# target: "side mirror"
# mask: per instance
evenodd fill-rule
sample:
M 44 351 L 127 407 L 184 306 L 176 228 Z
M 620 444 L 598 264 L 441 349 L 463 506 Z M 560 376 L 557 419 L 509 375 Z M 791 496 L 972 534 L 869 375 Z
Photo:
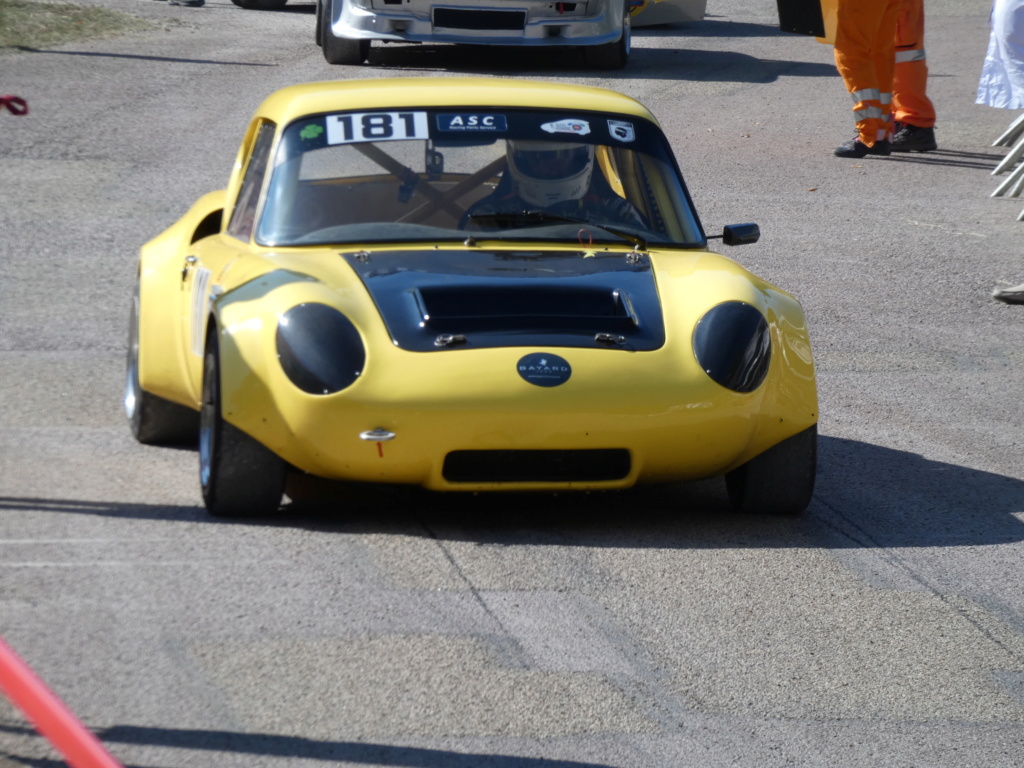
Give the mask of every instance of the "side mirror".
M 722 238 L 724 245 L 732 246 L 750 244 L 756 243 L 759 239 L 760 235 L 760 230 L 758 225 L 754 223 L 745 223 L 743 224 L 726 225 L 724 228 Z

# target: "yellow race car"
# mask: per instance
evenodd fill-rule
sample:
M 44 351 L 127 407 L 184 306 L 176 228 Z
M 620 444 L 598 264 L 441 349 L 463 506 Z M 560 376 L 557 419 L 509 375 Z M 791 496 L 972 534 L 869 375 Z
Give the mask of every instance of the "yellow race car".
M 125 406 L 134 437 L 147 444 L 198 440 L 201 489 L 212 515 L 256 515 L 279 508 L 288 476 L 417 485 L 438 491 L 579 490 L 616 489 L 724 475 L 732 503 L 740 510 L 799 515 L 811 501 L 816 465 L 817 392 L 805 315 L 797 299 L 712 251 L 664 134 L 652 114 L 635 100 L 609 90 L 496 78 L 403 78 L 313 83 L 284 88 L 265 99 L 248 126 L 225 190 L 206 194 L 174 225 L 141 247 L 130 321 Z M 718 234 L 728 246 L 757 241 L 758 226 L 739 223 Z

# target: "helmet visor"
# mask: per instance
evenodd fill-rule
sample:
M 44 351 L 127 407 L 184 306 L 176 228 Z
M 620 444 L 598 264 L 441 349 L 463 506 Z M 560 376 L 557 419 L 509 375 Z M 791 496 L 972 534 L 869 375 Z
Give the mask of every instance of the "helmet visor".
M 537 141 L 532 148 L 516 148 L 512 153 L 513 162 L 522 174 L 537 180 L 558 180 L 572 177 L 583 172 L 591 161 L 590 147 L 584 144 L 545 148 L 543 143 Z

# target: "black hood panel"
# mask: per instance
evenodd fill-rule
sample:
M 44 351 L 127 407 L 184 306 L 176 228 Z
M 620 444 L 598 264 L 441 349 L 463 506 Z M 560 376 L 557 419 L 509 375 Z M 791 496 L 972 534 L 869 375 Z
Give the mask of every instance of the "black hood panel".
M 641 254 L 595 254 L 533 251 L 519 252 L 416 250 L 404 252 L 362 252 L 341 254 L 364 282 L 397 346 L 413 351 L 433 351 L 441 349 L 523 346 L 600 347 L 641 351 L 661 348 L 665 338 L 663 318 L 649 259 Z

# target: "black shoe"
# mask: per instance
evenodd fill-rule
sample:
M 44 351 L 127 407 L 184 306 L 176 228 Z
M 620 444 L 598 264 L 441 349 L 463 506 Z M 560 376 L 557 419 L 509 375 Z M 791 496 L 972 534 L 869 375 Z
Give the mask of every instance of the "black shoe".
M 994 289 L 992 294 L 993 298 L 999 301 L 1010 304 L 1024 304 L 1024 284 L 1006 288 L 998 288 Z
M 859 137 L 851 140 L 834 149 L 834 155 L 838 157 L 847 158 L 854 158 L 858 159 L 870 155 L 888 156 L 891 151 L 890 141 L 884 139 L 876 141 L 875 144 L 870 147 L 860 141 Z
M 933 127 L 926 128 L 900 122 L 895 122 L 895 134 L 891 146 L 891 152 L 925 152 L 937 149 L 937 145 Z

